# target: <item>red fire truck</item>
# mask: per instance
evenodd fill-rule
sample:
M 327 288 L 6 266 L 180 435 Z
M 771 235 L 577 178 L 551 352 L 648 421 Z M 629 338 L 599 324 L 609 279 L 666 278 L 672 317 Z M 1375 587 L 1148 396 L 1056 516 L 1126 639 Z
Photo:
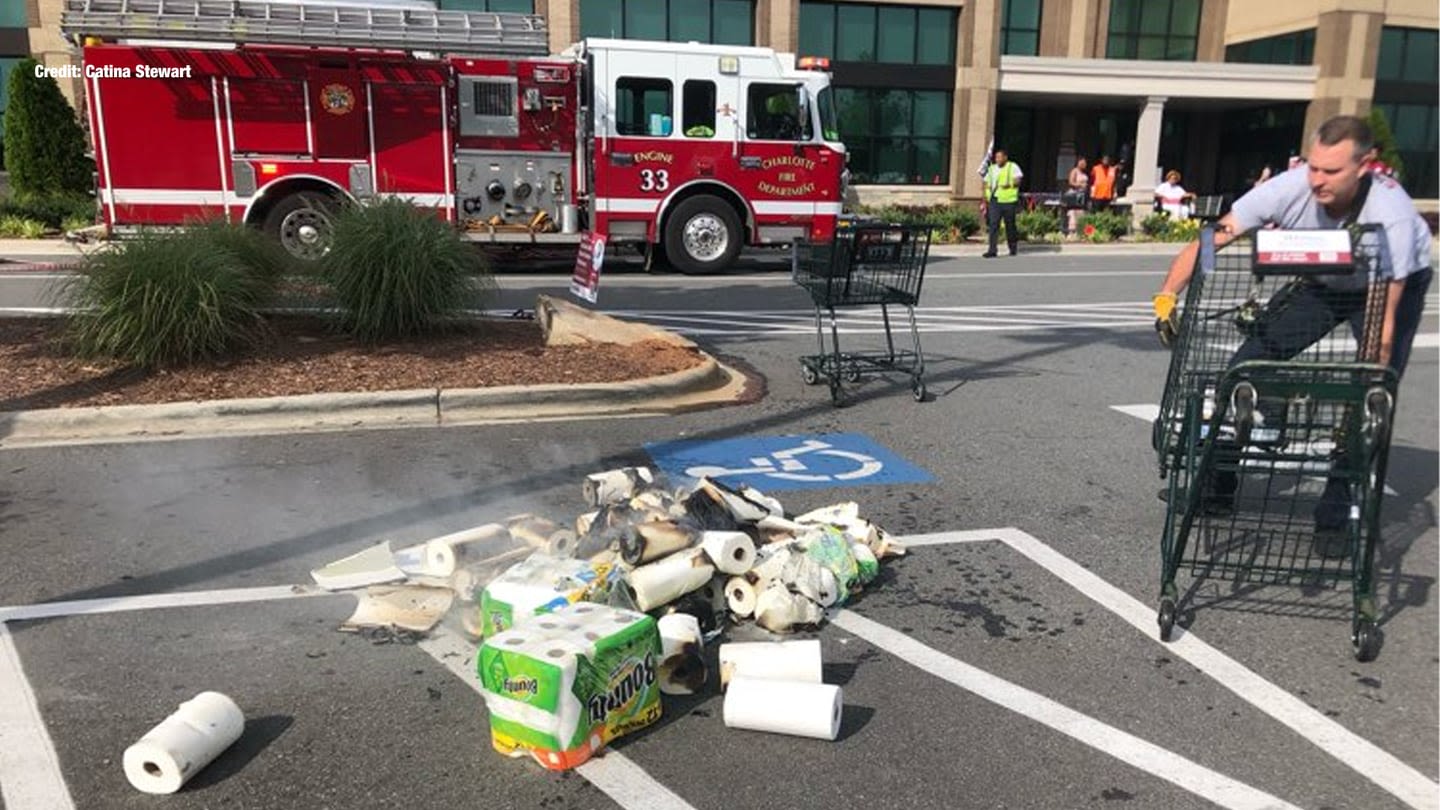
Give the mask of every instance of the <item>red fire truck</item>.
M 473 240 L 490 243 L 559 244 L 578 242 L 582 230 L 641 247 L 687 273 L 713 272 L 731 265 L 743 245 L 785 244 L 796 238 L 828 240 L 841 209 L 845 151 L 838 138 L 828 73 L 768 48 L 589 39 L 551 56 L 543 17 L 529 15 L 440 11 L 408 5 L 373 6 L 269 0 L 67 0 L 61 29 L 83 48 L 83 73 L 104 219 L 115 231 L 221 217 L 262 227 L 297 257 L 316 258 L 328 249 L 330 214 L 340 203 L 396 196 L 435 210 Z

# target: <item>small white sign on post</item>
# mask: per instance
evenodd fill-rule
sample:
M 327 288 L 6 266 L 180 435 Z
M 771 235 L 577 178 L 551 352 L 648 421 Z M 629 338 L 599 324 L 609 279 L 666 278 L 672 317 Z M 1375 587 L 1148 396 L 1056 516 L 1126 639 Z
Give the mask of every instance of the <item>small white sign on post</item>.
M 1343 229 L 1286 230 L 1273 229 L 1256 231 L 1254 239 L 1255 259 L 1257 268 L 1300 271 L 1348 271 L 1353 269 L 1351 233 Z
M 588 231 L 581 239 L 570 287 L 570 293 L 592 304 L 597 303 L 601 269 L 604 257 L 605 237 Z

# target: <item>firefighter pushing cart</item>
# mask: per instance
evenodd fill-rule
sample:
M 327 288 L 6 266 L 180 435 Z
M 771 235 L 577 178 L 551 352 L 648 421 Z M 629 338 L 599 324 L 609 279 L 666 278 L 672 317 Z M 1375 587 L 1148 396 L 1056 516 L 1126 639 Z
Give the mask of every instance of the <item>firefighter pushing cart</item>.
M 1175 579 L 1182 565 L 1200 575 L 1251 583 L 1316 585 L 1350 580 L 1353 594 L 1352 641 L 1355 658 L 1368 662 L 1378 653 L 1373 568 L 1397 380 L 1394 370 L 1377 362 L 1388 285 L 1383 232 L 1373 227 L 1329 232 L 1255 231 L 1215 249 L 1211 227 L 1201 233 L 1201 253 L 1186 297 L 1153 438 L 1162 478 L 1168 476 L 1167 511 L 1161 541 L 1162 575 L 1158 618 L 1161 640 L 1170 640 L 1179 599 Z M 1326 488 L 1348 492 L 1348 518 L 1338 531 L 1321 530 L 1313 520 Z M 1276 345 L 1308 346 L 1291 358 L 1235 362 L 1236 348 L 1247 342 L 1272 357 L 1286 353 Z M 1288 245 L 1331 242 L 1318 252 L 1283 249 Z M 1352 311 L 1349 327 L 1335 324 L 1335 311 Z M 1305 308 L 1299 301 L 1325 296 L 1326 306 Z
M 837 231 L 834 241 L 818 243 L 796 242 L 792 258 L 792 278 L 813 300 L 819 353 L 801 357 L 802 376 L 806 384 L 818 384 L 822 378 L 827 382 L 834 405 L 844 405 L 846 397 L 842 381 L 857 382 L 868 372 L 896 371 L 910 376 L 912 394 L 917 403 L 925 399 L 924 363 L 914 311 L 918 301 L 930 244 L 929 226 L 879 225 L 859 225 Z M 876 305 L 881 307 L 886 345 L 885 352 L 841 352 L 835 309 Z M 896 349 L 888 308 L 892 304 L 906 307 L 914 350 Z M 821 309 L 828 311 L 831 343 L 827 350 Z

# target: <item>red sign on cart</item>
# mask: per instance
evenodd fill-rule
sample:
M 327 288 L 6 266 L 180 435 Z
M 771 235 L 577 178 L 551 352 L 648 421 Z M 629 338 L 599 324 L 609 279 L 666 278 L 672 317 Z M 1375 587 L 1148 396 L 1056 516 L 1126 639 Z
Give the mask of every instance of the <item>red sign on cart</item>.
M 570 288 L 572 294 L 592 304 L 597 302 L 601 271 L 604 255 L 605 237 L 592 233 L 587 233 L 582 236 Z

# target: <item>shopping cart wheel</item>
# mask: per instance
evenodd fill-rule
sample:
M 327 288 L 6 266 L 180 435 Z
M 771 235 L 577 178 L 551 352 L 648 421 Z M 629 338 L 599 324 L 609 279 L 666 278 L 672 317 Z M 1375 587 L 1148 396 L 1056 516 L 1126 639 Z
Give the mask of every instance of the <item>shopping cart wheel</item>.
M 917 377 L 912 380 L 911 389 L 913 398 L 917 402 L 924 402 L 927 392 L 926 386 L 923 380 Z
M 1176 607 L 1174 600 L 1169 598 L 1165 598 L 1161 600 L 1157 617 L 1160 633 L 1160 640 L 1166 642 L 1170 641 L 1177 614 Z
M 1378 654 L 1380 645 L 1379 632 L 1372 620 L 1362 619 L 1357 622 L 1353 633 L 1352 640 L 1356 660 L 1362 662 L 1373 661 Z
M 1241 382 L 1235 386 L 1232 392 L 1231 401 L 1237 443 L 1242 446 L 1248 444 L 1251 431 L 1254 427 L 1255 415 L 1255 406 L 1257 395 L 1254 387 L 1248 382 Z
M 819 381 L 819 374 L 813 367 L 806 363 L 802 363 L 801 368 L 802 381 L 807 385 L 816 385 Z
M 852 383 L 858 383 L 861 378 L 861 370 L 858 364 L 850 364 L 845 370 L 845 379 Z
M 1377 386 L 1369 390 L 1366 397 L 1366 437 L 1372 445 L 1379 444 L 1388 427 L 1392 408 L 1392 398 L 1389 392 L 1382 387 Z

